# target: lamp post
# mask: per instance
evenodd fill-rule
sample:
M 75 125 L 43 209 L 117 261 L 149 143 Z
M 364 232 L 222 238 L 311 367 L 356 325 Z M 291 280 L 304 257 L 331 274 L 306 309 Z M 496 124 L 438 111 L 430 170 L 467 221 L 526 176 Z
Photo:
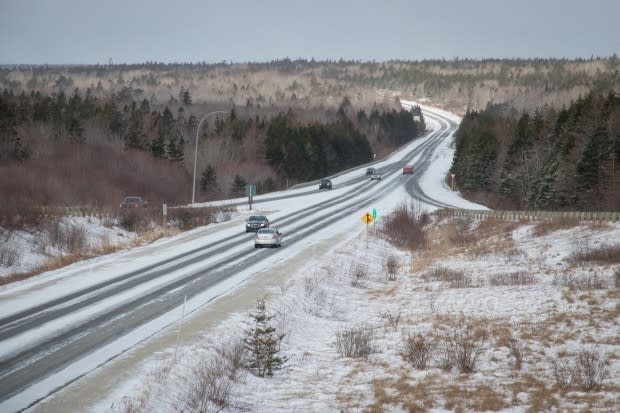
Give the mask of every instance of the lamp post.
M 216 111 L 210 112 L 204 115 L 199 122 L 196 132 L 195 141 L 194 166 L 193 164 L 193 175 L 192 198 L 192 202 L 191 200 L 192 206 L 195 202 L 195 196 L 196 180 L 197 160 L 197 156 L 198 140 L 200 128 L 204 120 L 209 116 L 215 114 L 224 114 L 228 112 L 224 111 L 219 110 L 221 111 Z

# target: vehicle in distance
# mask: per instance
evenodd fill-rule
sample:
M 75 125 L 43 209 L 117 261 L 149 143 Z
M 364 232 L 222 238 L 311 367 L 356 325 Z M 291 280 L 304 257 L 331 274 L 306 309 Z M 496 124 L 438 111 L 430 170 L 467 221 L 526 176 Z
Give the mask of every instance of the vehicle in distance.
M 366 171 L 366 175 L 372 175 L 377 173 L 376 169 L 371 167 L 368 167 Z
M 246 232 L 256 232 L 263 228 L 268 228 L 270 224 L 267 217 L 263 215 L 254 215 L 249 217 L 246 221 Z
M 281 243 L 282 233 L 279 232 L 277 228 L 262 228 L 256 233 L 255 240 L 255 248 L 268 247 L 272 247 L 276 248 L 281 247 Z
M 321 179 L 319 183 L 319 190 L 324 189 L 332 189 L 332 183 L 330 179 Z
M 403 167 L 403 175 L 412 174 L 413 174 L 414 170 L 413 166 L 411 165 L 407 165 Z
M 377 173 L 376 173 L 372 175 L 371 176 L 370 180 L 380 180 L 382 179 L 382 175 L 381 175 Z
M 123 199 L 121 205 L 120 203 L 120 208 L 144 208 L 148 207 L 148 203 L 144 198 L 137 196 L 128 196 Z

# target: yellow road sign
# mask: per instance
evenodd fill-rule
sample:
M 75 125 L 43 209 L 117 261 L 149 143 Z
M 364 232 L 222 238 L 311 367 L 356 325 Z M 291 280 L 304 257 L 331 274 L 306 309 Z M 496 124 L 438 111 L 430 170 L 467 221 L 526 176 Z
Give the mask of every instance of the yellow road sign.
M 373 220 L 373 218 L 371 214 L 367 212 L 367 213 L 362 216 L 362 222 L 363 222 L 367 225 L 371 223 Z

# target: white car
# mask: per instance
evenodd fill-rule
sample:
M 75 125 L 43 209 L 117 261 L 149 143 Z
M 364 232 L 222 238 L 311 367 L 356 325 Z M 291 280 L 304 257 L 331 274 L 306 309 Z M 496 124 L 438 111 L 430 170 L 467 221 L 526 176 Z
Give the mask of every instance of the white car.
M 255 236 L 255 248 L 259 248 L 267 246 L 277 248 L 281 247 L 281 243 L 282 233 L 276 228 L 263 228 L 258 230 Z
M 373 174 L 372 173 L 370 180 L 380 180 L 382 179 L 382 175 L 381 175 L 377 173 Z

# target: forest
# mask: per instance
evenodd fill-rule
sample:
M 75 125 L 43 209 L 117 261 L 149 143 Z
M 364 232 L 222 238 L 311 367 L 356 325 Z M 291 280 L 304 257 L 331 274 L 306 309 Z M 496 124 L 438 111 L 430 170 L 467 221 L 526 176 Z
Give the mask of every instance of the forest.
M 612 91 L 604 95 L 592 92 L 560 108 L 542 107 L 530 112 L 519 112 L 507 105 L 490 105 L 484 110 L 467 112 L 456 134 L 456 149 L 452 169 L 459 187 L 475 199 L 484 199 L 488 206 L 504 209 L 571 210 L 618 210 L 620 203 L 620 95 Z
M 145 195 L 152 203 L 166 202 L 172 204 L 187 203 L 191 188 L 194 142 L 198 121 L 196 110 L 206 113 L 205 105 L 193 105 L 190 89 L 181 88 L 178 99 L 159 105 L 146 100 L 134 101 L 121 93 L 100 98 L 90 88 L 83 92 L 76 88 L 71 94 L 59 93 L 45 94 L 38 91 L 15 93 L 5 89 L 0 96 L 0 191 L 6 199 L 4 206 L 15 211 L 27 205 L 116 207 L 125 194 Z M 297 108 L 278 112 L 235 106 L 204 121 L 198 137 L 201 159 L 198 199 L 214 199 L 243 195 L 246 183 L 256 184 L 260 193 L 282 188 L 288 184 L 316 179 L 373 160 L 374 149 L 390 150 L 420 135 L 425 128 L 419 107 L 412 111 L 376 106 L 368 113 L 363 109 L 354 108 L 346 96 L 338 108 L 314 110 L 315 120 L 303 119 L 308 112 Z

